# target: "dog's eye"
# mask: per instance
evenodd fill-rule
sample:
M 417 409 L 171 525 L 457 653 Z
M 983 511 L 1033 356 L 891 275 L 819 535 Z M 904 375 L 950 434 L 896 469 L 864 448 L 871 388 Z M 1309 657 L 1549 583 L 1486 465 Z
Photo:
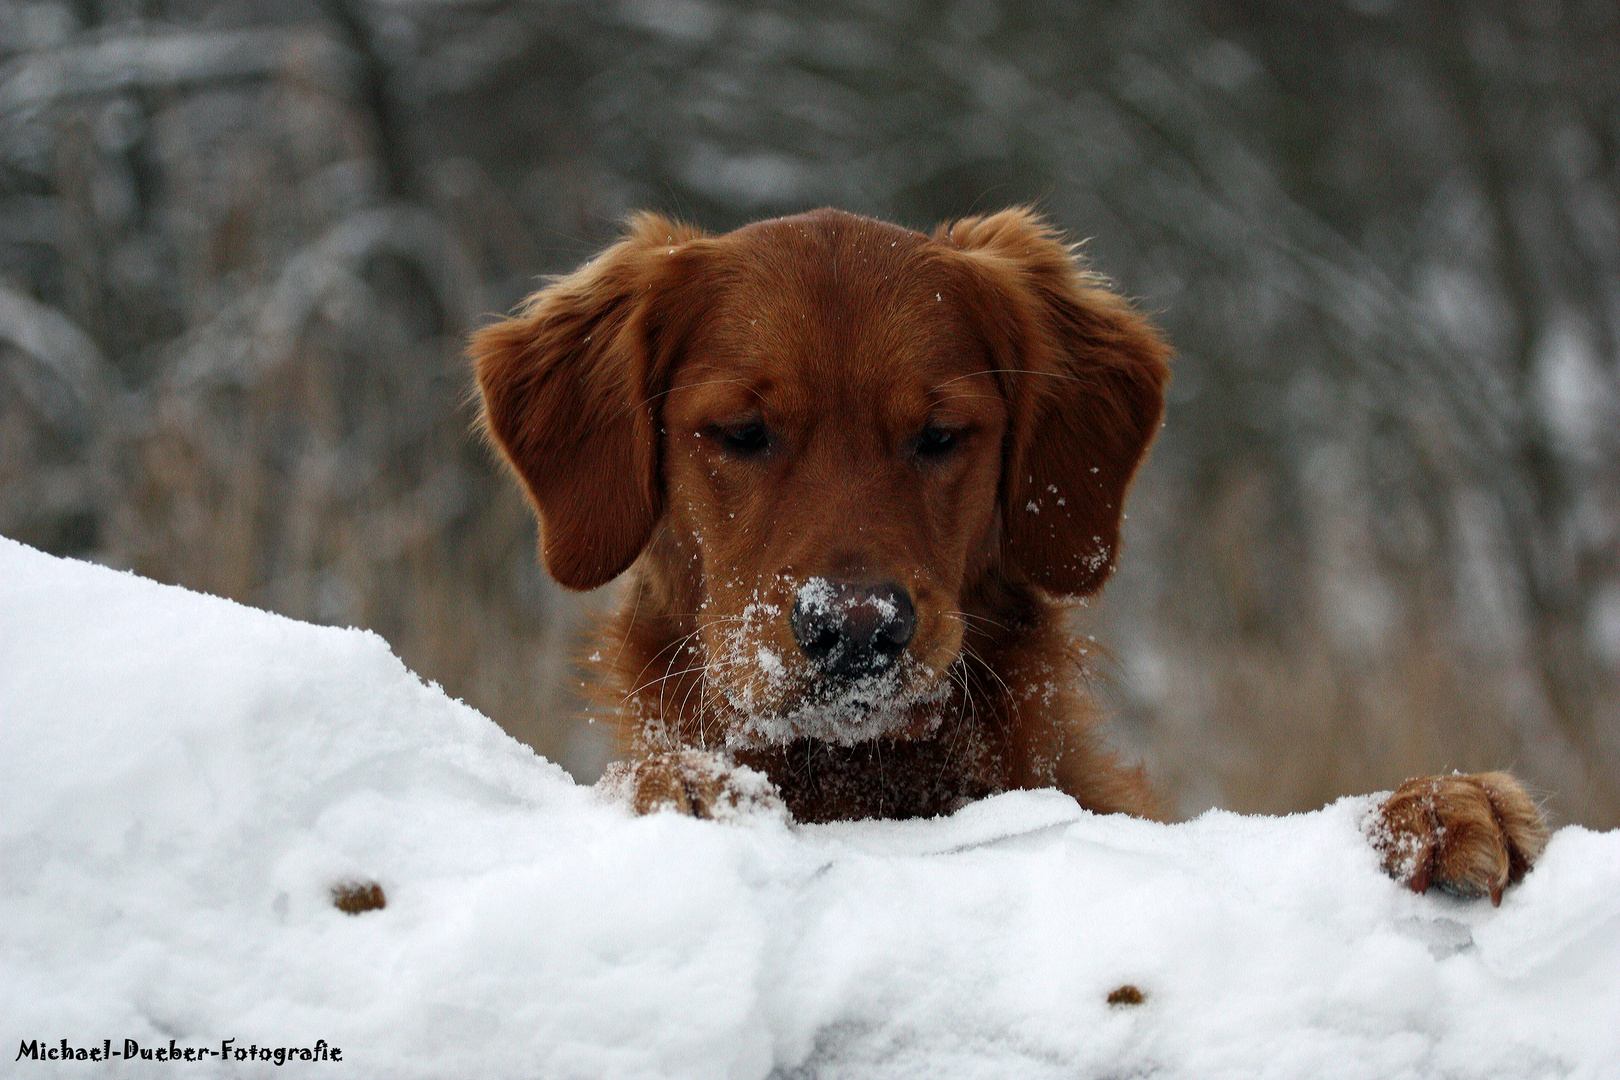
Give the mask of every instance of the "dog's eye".
M 761 423 L 747 424 L 713 428 L 713 435 L 725 451 L 736 457 L 754 457 L 770 448 L 770 431 Z
M 917 436 L 915 453 L 921 459 L 936 459 L 945 457 L 957 449 L 961 442 L 963 433 L 958 430 L 933 425 L 929 425 Z

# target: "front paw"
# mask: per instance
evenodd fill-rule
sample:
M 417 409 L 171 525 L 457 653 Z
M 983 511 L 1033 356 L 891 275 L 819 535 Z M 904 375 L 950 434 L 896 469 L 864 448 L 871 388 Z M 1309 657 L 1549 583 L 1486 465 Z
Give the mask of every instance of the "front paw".
M 1488 896 L 1498 906 L 1506 886 L 1520 881 L 1547 844 L 1548 830 L 1542 814 L 1520 783 L 1507 772 L 1415 778 L 1404 783 L 1380 805 L 1368 824 L 1369 835 L 1382 856 L 1385 871 L 1420 894 L 1433 886 L 1465 897 Z
M 729 820 L 746 813 L 764 813 L 785 816 L 785 808 L 774 786 L 763 773 L 731 762 L 715 753 L 694 749 L 655 753 L 638 760 L 617 762 L 609 766 L 597 784 L 598 790 L 629 803 L 639 815 L 668 809 L 697 818 Z

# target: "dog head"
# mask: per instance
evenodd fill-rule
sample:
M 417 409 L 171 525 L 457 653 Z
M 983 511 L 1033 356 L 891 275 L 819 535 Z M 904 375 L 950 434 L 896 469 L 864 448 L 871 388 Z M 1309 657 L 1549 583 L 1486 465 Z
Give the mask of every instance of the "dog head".
M 585 266 L 539 290 L 516 316 L 478 332 L 471 345 L 488 431 L 539 512 L 543 562 L 561 585 L 584 590 L 606 583 L 639 559 L 673 618 L 689 620 L 708 684 L 724 703 L 734 741 L 783 742 L 806 737 L 848 744 L 883 735 L 912 738 L 931 729 L 962 651 L 974 593 L 996 578 L 1068 597 L 1094 593 L 1112 571 L 1125 491 L 1160 422 L 1168 350 L 1144 319 L 1076 263 L 1069 248 L 1032 212 L 1017 209 L 943 226 L 931 236 L 832 210 L 758 223 L 715 238 L 646 213 L 633 219 L 627 236 Z

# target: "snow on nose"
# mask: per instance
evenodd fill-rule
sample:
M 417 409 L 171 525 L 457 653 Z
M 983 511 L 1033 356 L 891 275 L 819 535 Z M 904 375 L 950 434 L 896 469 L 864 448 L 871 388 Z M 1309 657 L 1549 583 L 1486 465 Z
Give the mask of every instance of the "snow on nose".
M 829 677 L 846 680 L 872 675 L 890 669 L 911 639 L 917 626 L 915 608 L 909 593 L 897 583 L 836 581 L 813 576 L 799 589 L 789 618 L 793 633 L 801 651 Z

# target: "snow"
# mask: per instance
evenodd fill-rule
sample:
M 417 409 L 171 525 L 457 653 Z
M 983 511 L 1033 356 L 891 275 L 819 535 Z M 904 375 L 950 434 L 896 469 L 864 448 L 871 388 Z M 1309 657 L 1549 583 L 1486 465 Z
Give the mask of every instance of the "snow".
M 307 625 L 0 540 L 0 1022 L 6 1075 L 425 1077 L 1372 1077 L 1615 1077 L 1620 1066 L 1620 835 L 1566 827 L 1502 907 L 1410 894 L 1382 876 L 1358 829 L 1367 798 L 1275 820 L 1214 812 L 1179 826 L 1089 815 L 1055 792 L 1010 793 L 939 820 L 794 827 L 766 814 L 725 825 L 662 814 L 636 819 L 504 735 L 493 723 L 410 674 L 375 634 Z M 282 1047 L 339 1047 L 341 1062 L 13 1061 L 13 1045 L 79 1046 Z M 380 883 L 387 907 L 353 916 L 334 908 L 331 889 L 343 883 Z M 1129 983 L 1144 993 L 1141 1005 L 1108 1005 L 1108 994 Z

